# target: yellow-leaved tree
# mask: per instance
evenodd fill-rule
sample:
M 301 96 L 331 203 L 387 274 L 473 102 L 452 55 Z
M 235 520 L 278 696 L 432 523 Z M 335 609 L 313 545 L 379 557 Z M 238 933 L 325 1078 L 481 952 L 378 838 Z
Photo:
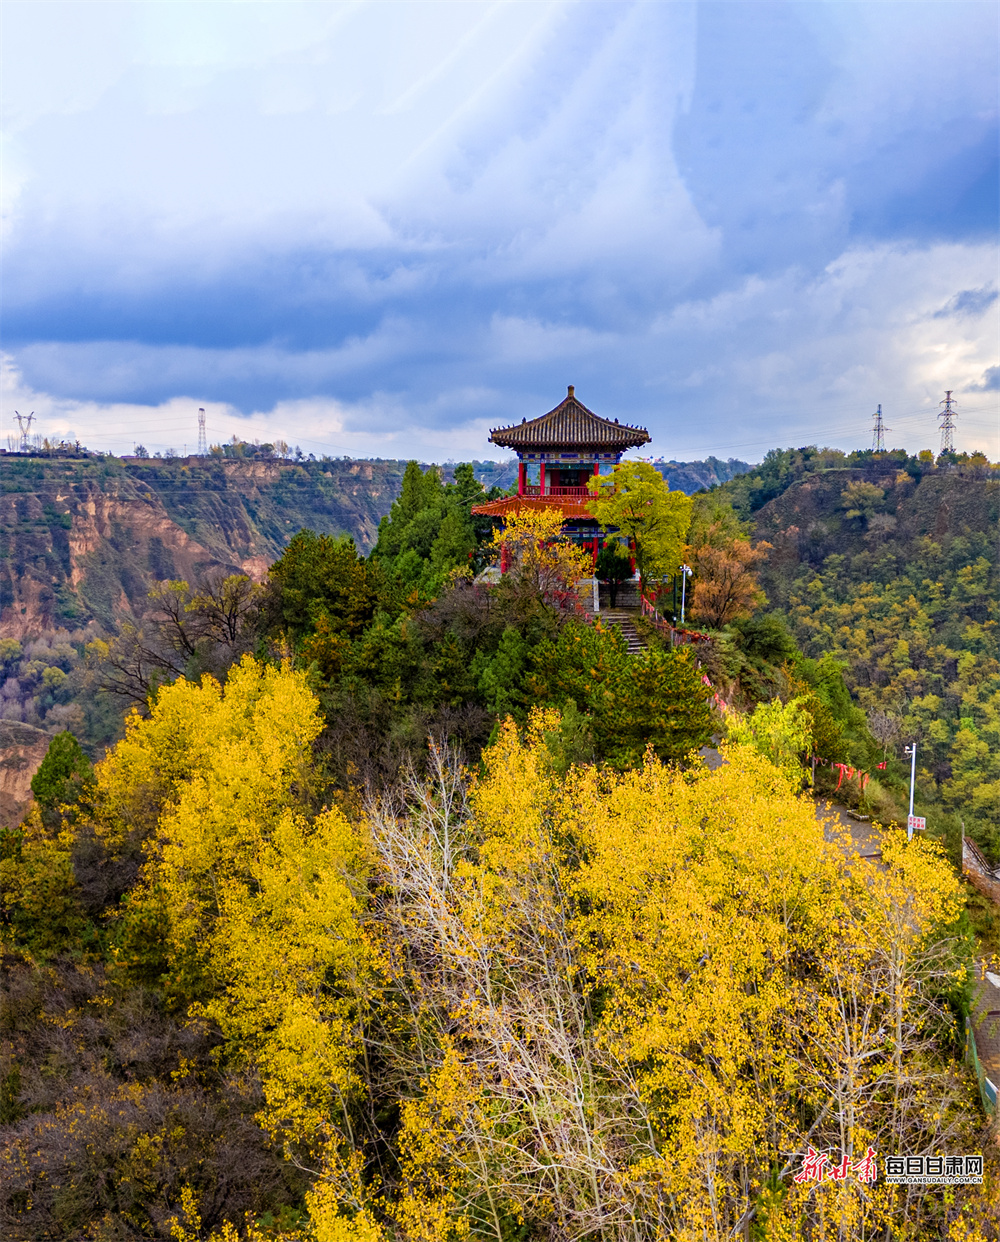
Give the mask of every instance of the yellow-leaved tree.
M 678 572 L 691 519 L 693 501 L 681 491 L 671 491 L 660 472 L 650 463 L 639 461 L 624 461 L 616 464 L 608 476 L 594 476 L 587 482 L 595 497 L 588 502 L 588 509 L 604 527 L 614 530 L 627 537 L 632 544 L 643 592 L 648 592 L 662 579 Z
M 904 1204 L 916 1237 L 937 1218 L 936 1199 L 858 1179 L 866 1161 L 908 1151 L 979 1150 L 971 1082 L 951 1053 L 960 1035 L 946 1000 L 963 985 L 968 966 L 955 924 L 961 902 L 959 883 L 935 847 L 886 834 L 882 866 L 874 869 L 822 823 L 786 773 L 751 746 L 731 746 L 722 769 L 680 773 L 650 756 L 640 769 L 616 775 L 585 766 L 559 778 L 545 746 L 559 723 L 553 712 L 535 712 L 524 739 L 508 720 L 466 800 L 459 771 L 443 762 L 431 787 L 411 783 L 409 810 L 383 803 L 370 812 L 381 894 L 375 910 L 393 1002 L 378 1018 L 386 1027 L 383 1091 L 403 1098 L 398 1174 L 386 1188 L 386 1210 L 405 1239 L 506 1238 L 523 1225 L 531 1238 L 720 1240 L 740 1235 L 754 1217 L 769 1236 L 793 1238 L 821 1224 L 847 1238 L 891 1228 Z M 842 1177 L 796 1181 L 811 1147 Z
M 575 600 L 576 584 L 592 570 L 591 557 L 562 536 L 563 512 L 557 509 L 526 509 L 505 518 L 502 528 L 494 532 L 491 548 L 497 554 L 504 574 L 499 588 L 512 596 L 518 612 L 527 613 L 542 604 L 559 608 L 569 606 Z
M 536 709 L 523 736 L 508 719 L 473 779 L 447 750 L 430 747 L 429 772 L 369 801 L 364 822 L 319 806 L 311 751 L 322 722 L 305 674 L 244 659 L 222 687 L 210 678 L 161 688 L 148 719 L 132 718 L 125 738 L 96 770 L 95 817 L 108 842 L 144 837 L 142 874 L 118 920 L 118 968 L 158 987 L 178 1011 L 219 1031 L 222 1067 L 257 1071 L 265 1099 L 258 1119 L 313 1180 L 304 1200 L 315 1242 L 437 1242 L 476 1237 L 554 1242 L 600 1236 L 604 1242 L 723 1242 L 756 1225 L 769 1238 L 881 1236 L 905 1216 L 911 1237 L 975 1237 L 974 1188 L 957 1187 L 945 1213 L 936 1195 L 859 1180 L 858 1171 L 895 1154 L 983 1150 L 993 1180 L 996 1160 L 976 1121 L 973 1081 L 960 1062 L 961 1034 L 952 1010 L 967 977 L 959 882 L 934 845 L 886 831 L 878 865 L 860 857 L 795 789 L 796 714 L 787 707 L 724 748 L 724 766 L 678 771 L 648 752 L 642 766 L 619 772 L 567 764 L 549 748 L 561 730 L 558 711 Z M 192 1190 L 168 1225 L 178 1242 L 201 1237 L 201 1204 Z M 235 1242 L 235 1221 L 218 1238 Z
M 360 926 L 369 864 L 365 832 L 334 807 L 310 814 L 311 746 L 322 727 L 317 702 L 302 672 L 259 664 L 249 656 L 231 671 L 224 688 L 208 676 L 197 685 L 181 680 L 160 690 L 148 719 L 131 716 L 125 738 L 96 770 L 104 833 L 121 836 L 138 818 L 148 820 L 143 875 L 123 914 L 118 936 L 120 967 L 156 981 L 176 1007 L 187 1006 L 191 1019 L 215 1022 L 223 1038 L 228 1063 L 257 1067 L 267 1104 L 259 1119 L 293 1151 L 312 1152 L 328 1172 L 315 1198 L 317 1217 L 327 1220 L 323 1240 L 374 1237 L 364 1204 L 358 1156 L 352 1140 L 351 1107 L 360 1083 L 353 1066 L 359 1051 L 367 966 Z
M 779 699 L 757 704 L 752 713 L 742 714 L 734 710 L 728 711 L 725 716 L 726 733 L 731 743 L 753 748 L 782 770 L 794 787 L 799 787 L 805 774 L 803 763 L 812 741 L 813 721 L 801 698 L 795 698 L 785 704 Z

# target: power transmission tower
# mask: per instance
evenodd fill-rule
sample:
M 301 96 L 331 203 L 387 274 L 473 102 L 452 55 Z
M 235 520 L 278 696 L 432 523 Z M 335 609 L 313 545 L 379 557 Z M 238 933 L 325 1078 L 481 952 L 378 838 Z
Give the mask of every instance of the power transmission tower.
M 15 416 L 18 422 L 21 434 L 21 439 L 19 452 L 28 452 L 30 448 L 29 440 L 30 426 L 34 418 L 34 414 L 33 410 L 28 416 L 21 416 L 15 409 Z
M 938 404 L 945 406 L 945 410 L 939 412 L 941 439 L 941 452 L 954 452 L 954 438 L 953 434 L 955 427 L 953 419 L 955 402 L 952 397 L 952 390 L 946 390 L 946 399 Z
M 198 456 L 207 456 L 206 423 L 206 414 L 204 408 L 199 408 L 198 415 Z
M 885 439 L 885 432 L 893 430 L 884 425 L 881 403 L 879 405 L 876 412 L 873 416 L 875 422 L 872 447 L 874 452 L 886 452 Z

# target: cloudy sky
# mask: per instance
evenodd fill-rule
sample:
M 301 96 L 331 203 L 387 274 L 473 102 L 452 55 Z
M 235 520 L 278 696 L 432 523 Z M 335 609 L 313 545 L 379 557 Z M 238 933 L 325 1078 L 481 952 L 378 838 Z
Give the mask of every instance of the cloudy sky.
M 937 406 L 947 388 L 958 398 L 958 446 L 998 455 L 998 41 L 995 3 L 518 2 L 44 3 L 6 0 L 3 6 L 3 443 L 15 411 L 35 410 L 37 431 L 116 451 L 195 448 L 197 407 L 207 408 L 209 438 L 283 438 L 307 452 L 439 459 L 492 456 L 487 429 L 551 409 L 570 382 L 596 412 L 649 426 L 657 456 L 759 459 L 770 446 L 811 443 L 864 448 L 880 402 L 895 446 L 937 447 Z

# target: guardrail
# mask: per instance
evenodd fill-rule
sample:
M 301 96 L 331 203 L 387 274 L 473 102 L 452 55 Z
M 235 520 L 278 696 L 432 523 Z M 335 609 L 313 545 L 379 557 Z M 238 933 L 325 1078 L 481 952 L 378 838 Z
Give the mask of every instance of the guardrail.
M 966 1022 L 967 1039 L 966 1044 L 966 1059 L 976 1076 L 984 1111 L 989 1116 L 995 1115 L 997 1111 L 997 1087 L 986 1075 L 978 1056 L 974 1031 L 971 1021 L 967 1017 Z
M 678 642 L 694 644 L 711 641 L 711 636 L 701 632 L 674 626 L 663 618 L 653 602 L 643 593 L 640 597 L 640 607 L 641 615 L 651 622 L 655 627 L 670 638 L 671 646 L 675 646 Z
M 973 841 L 962 831 L 962 861 L 961 870 L 964 877 L 979 891 L 994 902 L 1000 904 L 1000 879 L 991 867 L 982 853 Z

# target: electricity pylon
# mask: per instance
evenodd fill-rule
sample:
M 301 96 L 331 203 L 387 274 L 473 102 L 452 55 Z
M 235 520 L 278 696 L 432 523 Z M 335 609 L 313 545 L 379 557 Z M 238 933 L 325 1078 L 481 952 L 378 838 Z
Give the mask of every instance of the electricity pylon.
M 30 452 L 29 436 L 31 423 L 34 419 L 34 414 L 33 410 L 28 416 L 21 416 L 15 409 L 15 416 L 18 422 L 21 434 L 20 452 Z
M 873 416 L 875 423 L 872 446 L 873 451 L 880 452 L 886 451 L 885 440 L 885 432 L 891 431 L 891 428 L 885 427 L 884 423 L 881 404 L 879 404 L 876 412 Z
M 955 424 L 953 419 L 955 402 L 952 397 L 952 390 L 946 390 L 946 399 L 938 404 L 945 406 L 945 410 L 939 412 L 941 439 L 941 452 L 954 452 L 954 434 Z

